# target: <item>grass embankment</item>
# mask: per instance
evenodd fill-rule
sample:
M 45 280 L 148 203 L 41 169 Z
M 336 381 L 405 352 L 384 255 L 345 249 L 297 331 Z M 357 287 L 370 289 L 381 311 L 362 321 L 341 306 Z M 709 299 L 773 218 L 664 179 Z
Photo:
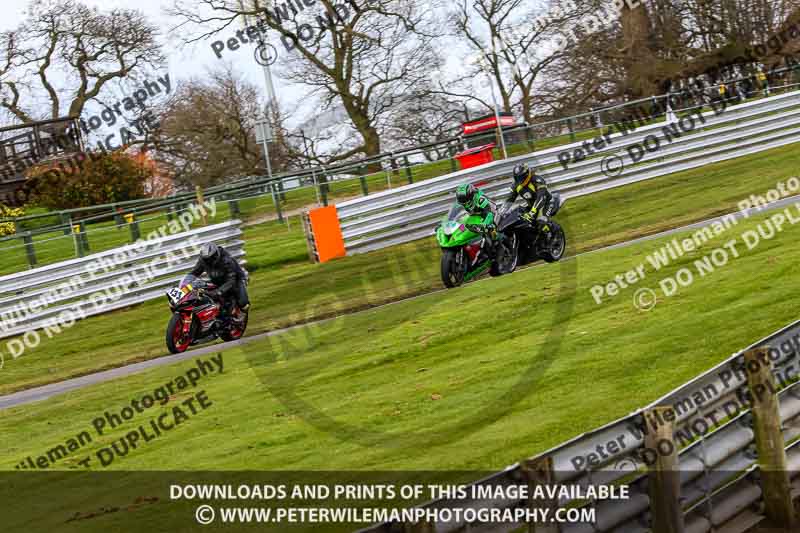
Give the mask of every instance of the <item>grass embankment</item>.
M 111 469 L 342 469 L 496 469 L 630 412 L 724 359 L 729 354 L 796 318 L 800 252 L 794 244 L 800 236 L 800 224 L 788 228 L 749 252 L 739 236 L 768 217 L 763 215 L 738 224 L 725 234 L 657 272 L 648 266 L 646 280 L 597 306 L 588 289 L 644 262 L 647 255 L 673 237 L 589 255 L 563 264 L 548 265 L 337 320 L 314 329 L 311 346 L 304 331 L 285 334 L 299 349 L 287 356 L 279 351 L 279 339 L 271 338 L 224 352 L 224 372 L 203 378 L 200 385 L 215 404 L 178 429 L 113 462 Z M 184 362 L 6 411 L 0 420 L 0 445 L 6 451 L 0 465 L 8 470 L 28 455 L 37 455 L 79 433 L 106 409 L 119 408 L 186 371 L 193 363 Z M 739 257 L 706 277 L 698 276 L 693 262 L 731 238 L 739 238 Z M 670 298 L 658 291 L 658 281 L 684 267 L 695 271 L 695 283 Z M 655 288 L 660 298 L 653 311 L 639 311 L 631 303 L 637 287 Z M 95 440 L 81 452 L 93 452 L 137 426 L 130 422 Z M 575 270 L 574 291 L 564 286 L 564 271 Z M 59 468 L 76 467 L 76 453 L 57 462 Z M 561 342 L 551 343 L 553 331 L 561 335 Z
M 251 334 L 355 309 L 359 309 L 442 288 L 439 276 L 439 252 L 432 239 L 316 265 L 307 262 L 305 245 L 299 224 L 292 222 L 290 231 L 275 222 L 250 227 L 245 230 L 249 266 L 253 273 L 249 289 L 253 303 L 249 328 Z M 567 203 L 558 218 L 567 222 L 568 238 L 578 252 L 660 231 L 734 210 L 738 202 L 751 194 L 761 194 L 794 173 L 800 162 L 796 147 L 790 146 L 576 199 Z M 50 339 L 44 336 L 40 345 L 14 361 L 10 359 L 4 341 L 0 344 L 8 359 L 0 374 L 0 393 L 5 393 L 135 361 L 157 357 L 165 354 L 163 335 L 169 312 L 162 301 L 156 300 L 139 306 L 86 320 Z

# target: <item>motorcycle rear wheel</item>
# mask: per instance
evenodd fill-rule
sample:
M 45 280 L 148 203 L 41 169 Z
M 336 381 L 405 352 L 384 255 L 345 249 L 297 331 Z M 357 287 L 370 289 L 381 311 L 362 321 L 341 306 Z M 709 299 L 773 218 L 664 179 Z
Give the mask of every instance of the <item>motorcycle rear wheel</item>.
M 166 329 L 166 345 L 171 354 L 175 354 L 184 352 L 188 349 L 192 342 L 191 331 L 188 335 L 184 335 L 183 330 L 183 319 L 180 313 L 174 313 L 171 318 Z
M 545 261 L 550 263 L 559 261 L 564 255 L 566 246 L 566 238 L 562 227 L 553 221 L 549 221 L 549 225 L 551 226 L 552 235 L 551 239 L 543 249 L 539 253 L 540 257 Z
M 247 326 L 249 314 L 248 312 L 240 311 L 243 316 L 241 323 L 238 325 L 231 324 L 231 326 L 220 331 L 219 336 L 223 341 L 227 342 L 240 339 L 244 334 Z

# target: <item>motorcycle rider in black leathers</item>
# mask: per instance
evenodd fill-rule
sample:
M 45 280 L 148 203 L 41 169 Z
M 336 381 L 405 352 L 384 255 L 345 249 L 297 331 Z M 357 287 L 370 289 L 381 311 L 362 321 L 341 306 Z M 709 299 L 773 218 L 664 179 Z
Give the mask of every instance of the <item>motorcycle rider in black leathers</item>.
M 218 287 L 205 293 L 213 299 L 218 299 L 219 296 L 226 295 L 224 316 L 228 317 L 232 308 L 232 304 L 236 301 L 240 310 L 246 312 L 249 308 L 249 299 L 246 288 L 247 273 L 227 251 L 213 243 L 205 243 L 201 248 L 200 257 L 197 263 L 189 273 L 197 277 L 207 272 L 210 280 Z
M 550 237 L 549 228 L 547 224 L 547 215 L 557 206 L 552 206 L 553 198 L 544 179 L 534 173 L 526 164 L 522 163 L 515 166 L 513 170 L 513 181 L 512 189 L 503 206 L 502 213 L 506 213 L 520 195 L 527 202 L 527 211 L 520 217 L 537 225 L 540 230 Z

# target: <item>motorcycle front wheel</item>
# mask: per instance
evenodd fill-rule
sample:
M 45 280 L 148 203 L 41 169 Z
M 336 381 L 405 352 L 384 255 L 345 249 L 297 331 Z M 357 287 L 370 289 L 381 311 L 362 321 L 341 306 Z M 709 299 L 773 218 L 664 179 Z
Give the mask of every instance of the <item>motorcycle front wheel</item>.
M 457 248 L 449 248 L 443 249 L 443 254 L 441 260 L 441 278 L 446 288 L 453 288 L 459 286 L 463 283 L 466 272 L 465 250 L 461 247 Z
M 514 272 L 518 264 L 519 252 L 519 243 L 516 233 L 511 233 L 499 247 L 498 257 L 493 260 L 490 269 L 490 275 L 494 277 Z
M 180 313 L 174 313 L 169 322 L 166 331 L 166 344 L 169 351 L 173 354 L 181 353 L 187 350 L 191 344 L 191 332 L 188 334 L 184 334 L 183 327 L 183 319 Z

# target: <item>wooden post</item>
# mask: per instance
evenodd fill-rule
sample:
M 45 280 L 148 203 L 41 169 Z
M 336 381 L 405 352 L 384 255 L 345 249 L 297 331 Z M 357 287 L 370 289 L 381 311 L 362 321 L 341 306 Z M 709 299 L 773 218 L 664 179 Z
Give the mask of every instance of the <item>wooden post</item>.
M 521 470 L 525 475 L 528 481 L 529 489 L 529 494 L 533 495 L 537 486 L 555 485 L 555 478 L 553 467 L 552 458 L 548 457 L 544 457 L 523 461 Z M 554 516 L 558 508 L 558 502 L 557 498 L 551 499 L 535 499 L 531 497 L 528 502 L 530 510 L 549 510 L 548 516 Z M 530 523 L 527 530 L 531 533 L 559 533 L 558 524 L 549 522 L 539 523 Z
M 196 185 L 195 191 L 196 193 L 196 198 L 198 207 L 204 203 L 203 190 L 199 185 Z M 204 210 L 200 210 L 201 214 L 202 223 L 204 226 L 207 225 L 207 219 Z
M 684 531 L 683 515 L 680 500 L 680 473 L 678 463 L 678 449 L 674 439 L 673 413 L 671 407 L 656 407 L 645 413 L 645 420 L 657 420 L 664 421 L 656 428 L 652 428 L 645 437 L 644 447 L 651 452 L 655 460 L 650 462 L 648 475 L 650 504 L 652 519 L 651 527 L 653 533 L 680 533 Z
M 761 480 L 761 485 L 765 506 L 765 514 L 775 527 L 791 528 L 797 523 L 792 500 L 785 450 L 785 443 L 782 435 L 778 396 L 772 392 L 776 387 L 767 348 L 757 348 L 744 353 L 745 366 L 751 398 L 754 430 Z
M 410 163 L 407 155 L 405 156 L 404 157 L 404 162 L 406 177 L 409 184 L 413 184 L 413 174 L 412 172 Z
M 305 210 L 301 215 L 301 220 L 303 231 L 305 237 L 309 258 L 312 263 L 318 263 L 317 256 L 315 250 L 315 246 L 312 229 L 310 226 L 308 210 Z

